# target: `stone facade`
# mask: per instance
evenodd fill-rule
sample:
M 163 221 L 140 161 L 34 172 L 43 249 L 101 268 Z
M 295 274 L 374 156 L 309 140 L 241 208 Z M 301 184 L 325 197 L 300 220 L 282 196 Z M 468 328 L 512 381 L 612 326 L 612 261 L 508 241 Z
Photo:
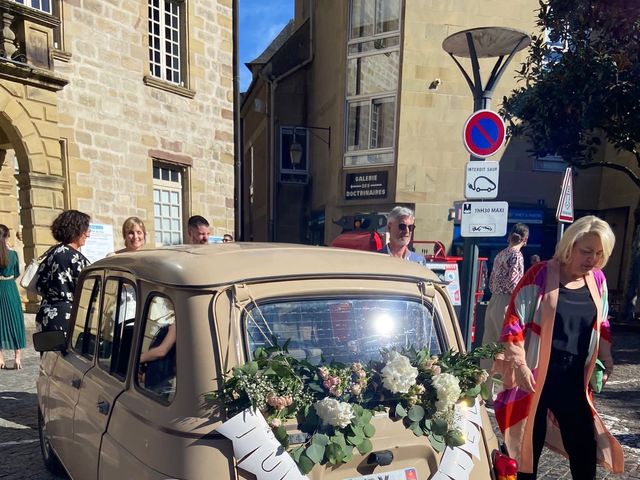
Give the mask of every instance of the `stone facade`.
M 0 38 L 3 47 L 0 67 L 0 221 L 14 230 L 12 241 L 20 256 L 27 261 L 45 251 L 54 241 L 48 227 L 63 209 L 77 209 L 90 214 L 94 223 L 113 225 L 114 250 L 123 246 L 119 228 L 128 216 L 138 216 L 147 224 L 147 245 L 156 246 L 154 206 L 154 165 L 179 172 L 180 218 L 172 243 L 182 240 L 188 216 L 201 214 L 211 223 L 211 235 L 234 232 L 234 165 L 233 0 L 191 0 L 177 3 L 179 23 L 174 24 L 181 54 L 179 81 L 162 80 L 165 65 L 151 75 L 149 42 L 151 4 L 161 11 L 165 2 L 156 0 L 52 0 L 52 12 L 43 12 L 6 0 L 0 0 L 5 27 Z M 165 20 L 164 12 L 155 19 Z
M 462 130 L 475 105 L 467 82 L 450 56 L 442 49 L 443 40 L 453 33 L 480 26 L 501 26 L 536 35 L 536 0 L 436 2 L 427 0 L 364 2 L 357 0 L 296 0 L 295 19 L 251 65 L 253 79 L 242 104 L 243 143 L 242 148 L 244 213 L 245 238 L 330 245 L 343 228 L 340 219 L 350 220 L 353 215 L 389 211 L 399 203 L 416 210 L 415 240 L 442 241 L 453 254 L 463 241 L 452 217 L 454 202 L 464 201 L 464 177 L 469 155 L 462 143 Z M 509 225 L 518 222 L 530 223 L 532 234 L 524 255 L 539 254 L 545 259 L 553 256 L 557 225 L 554 216 L 566 164 L 556 160 L 533 159 L 524 140 L 512 139 L 490 159 L 501 162 L 498 201 L 509 201 Z M 619 172 L 592 169 L 578 172 L 574 177 L 574 207 L 577 215 L 597 214 L 611 223 L 619 243 L 605 272 L 614 293 L 623 291 L 633 224 L 633 209 L 640 199 L 636 188 Z M 348 105 L 378 97 L 395 99 L 393 162 L 363 162 L 353 167 L 346 161 L 353 152 L 354 137 L 362 135 L 354 130 Z M 330 128 L 330 143 L 324 131 L 310 130 L 308 146 L 308 177 L 303 185 L 280 182 L 278 167 L 282 159 L 280 127 L 293 125 Z M 517 85 L 517 71 L 526 56 L 526 50 L 517 53 L 498 83 L 490 108 L 499 111 L 503 100 Z M 376 34 L 348 36 L 354 25 L 350 5 L 355 5 L 357 28 L 385 28 L 385 21 L 361 23 L 374 15 L 371 10 L 362 11 L 374 4 L 380 6 L 375 15 L 400 11 L 398 25 Z M 310 52 L 296 67 L 284 72 L 278 70 L 278 55 L 296 48 L 295 35 L 306 30 L 310 38 Z M 366 198 L 347 195 L 347 182 L 354 178 L 369 178 L 373 175 L 385 180 L 386 195 Z M 505 238 L 485 238 L 480 241 L 481 255 L 491 259 L 507 243 Z M 479 60 L 484 86 L 497 58 Z M 363 60 L 354 71 L 349 68 L 354 59 L 376 54 L 381 61 L 375 66 Z M 397 90 L 390 88 L 394 58 L 399 50 Z M 377 129 L 377 140 L 387 147 L 390 132 Z M 605 158 L 615 158 L 615 152 L 610 147 L 601 152 Z M 360 92 L 353 93 L 356 74 L 361 76 Z M 471 73 L 470 60 L 461 57 L 461 64 Z

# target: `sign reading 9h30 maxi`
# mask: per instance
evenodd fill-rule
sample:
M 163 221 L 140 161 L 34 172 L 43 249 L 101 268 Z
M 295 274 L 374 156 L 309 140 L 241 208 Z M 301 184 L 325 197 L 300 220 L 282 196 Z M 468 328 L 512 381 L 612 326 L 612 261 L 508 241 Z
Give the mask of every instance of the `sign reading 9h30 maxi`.
M 507 230 L 508 206 L 508 202 L 463 202 L 462 206 L 461 223 L 461 237 L 500 237 L 506 235 Z

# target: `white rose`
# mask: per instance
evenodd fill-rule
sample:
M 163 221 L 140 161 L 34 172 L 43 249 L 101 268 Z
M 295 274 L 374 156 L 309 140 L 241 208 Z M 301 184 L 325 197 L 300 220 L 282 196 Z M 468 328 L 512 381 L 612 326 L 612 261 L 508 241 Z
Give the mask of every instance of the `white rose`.
M 418 373 L 417 368 L 411 366 L 409 359 L 395 351 L 391 351 L 388 355 L 388 359 L 386 365 L 382 370 L 383 386 L 388 390 L 394 393 L 408 393 L 410 387 L 415 384 Z
M 344 428 L 351 423 L 351 419 L 355 416 L 351 405 L 345 402 L 341 402 L 333 398 L 327 397 L 320 401 L 316 402 L 314 406 L 317 413 L 320 418 L 324 423 Z
M 437 392 L 436 410 L 441 411 L 448 409 L 451 406 L 455 404 L 461 395 L 461 391 L 457 377 L 451 374 L 445 373 L 433 377 L 432 383 Z

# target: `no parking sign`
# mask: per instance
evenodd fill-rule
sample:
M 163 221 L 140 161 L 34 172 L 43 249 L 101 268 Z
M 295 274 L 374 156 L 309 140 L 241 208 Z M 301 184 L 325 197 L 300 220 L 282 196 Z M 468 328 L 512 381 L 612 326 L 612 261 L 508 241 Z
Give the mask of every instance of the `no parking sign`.
M 506 139 L 506 129 L 503 119 L 496 113 L 490 110 L 480 110 L 473 113 L 466 122 L 463 132 L 463 139 L 465 147 L 472 155 L 481 158 L 485 158 L 494 154 L 503 146 Z

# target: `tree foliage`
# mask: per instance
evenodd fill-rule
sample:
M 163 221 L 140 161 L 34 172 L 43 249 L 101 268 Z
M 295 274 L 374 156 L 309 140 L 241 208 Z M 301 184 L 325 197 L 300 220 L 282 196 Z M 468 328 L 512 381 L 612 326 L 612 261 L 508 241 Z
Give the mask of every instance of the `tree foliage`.
M 528 56 L 519 72 L 520 87 L 513 91 L 509 98 L 504 98 L 502 113 L 510 124 L 510 135 L 525 135 L 531 142 L 533 154 L 540 156 L 558 154 L 571 165 L 578 168 L 606 167 L 623 172 L 640 190 L 640 61 L 640 0 L 539 0 L 537 25 L 541 34 L 533 37 Z M 640 302 L 640 203 L 634 211 L 635 224 L 626 292 L 622 304 L 621 318 L 628 320 L 633 317 L 633 298 Z M 630 152 L 636 159 L 636 168 L 631 167 L 619 157 L 612 159 L 600 155 L 603 142 L 607 142 L 621 152 Z
M 533 37 L 528 56 L 518 74 L 523 83 L 510 97 L 504 99 L 503 112 L 511 124 L 511 134 L 523 134 L 529 138 L 535 155 L 558 154 L 569 163 L 577 167 L 601 165 L 624 171 L 640 189 L 640 179 L 634 171 L 622 165 L 597 159 L 598 148 L 605 139 L 618 150 L 633 153 L 640 167 L 640 0 L 540 0 L 537 25 L 543 33 Z

